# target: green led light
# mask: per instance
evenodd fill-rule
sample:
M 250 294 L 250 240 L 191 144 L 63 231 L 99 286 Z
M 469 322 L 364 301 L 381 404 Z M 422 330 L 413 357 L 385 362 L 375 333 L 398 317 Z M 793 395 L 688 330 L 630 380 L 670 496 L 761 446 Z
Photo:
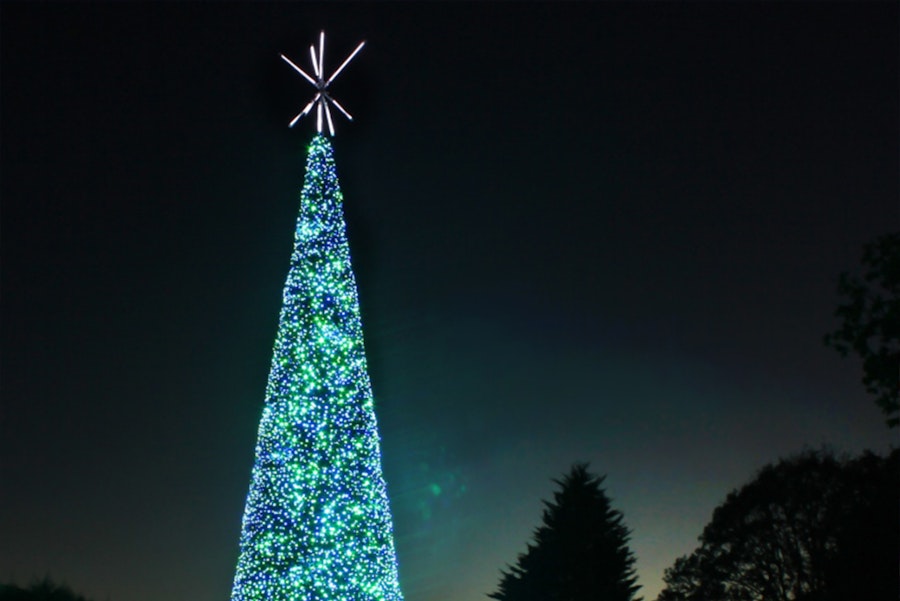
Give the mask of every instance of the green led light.
M 381 466 L 379 437 L 365 355 L 356 284 L 352 270 L 333 151 L 328 139 L 318 134 L 310 145 L 290 269 L 284 289 L 283 302 L 256 448 L 256 457 L 242 525 L 239 555 L 231 601 L 401 601 L 389 503 Z

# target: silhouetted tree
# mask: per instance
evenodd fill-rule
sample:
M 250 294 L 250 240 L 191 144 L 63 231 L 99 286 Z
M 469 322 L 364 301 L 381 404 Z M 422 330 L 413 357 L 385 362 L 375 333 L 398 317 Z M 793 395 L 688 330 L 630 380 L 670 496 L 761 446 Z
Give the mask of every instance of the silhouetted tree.
M 619 511 L 612 509 L 610 501 L 601 485 L 605 477 L 597 477 L 589 473 L 586 464 L 576 464 L 562 480 L 553 480 L 561 487 L 554 495 L 554 502 L 544 501 L 543 524 L 535 530 L 533 541 L 528 543 L 526 552 L 519 555 L 517 564 L 503 572 L 497 591 L 488 595 L 500 601 L 633 601 L 637 589 L 633 555 L 628 546 L 629 532 Z
M 825 336 L 825 343 L 847 356 L 851 350 L 863 360 L 863 383 L 867 391 L 875 396 L 875 401 L 885 414 L 889 427 L 896 427 L 900 422 L 900 233 L 891 233 L 878 238 L 864 247 L 862 262 L 864 269 L 862 277 L 844 272 L 839 277 L 838 293 L 845 300 L 834 313 L 841 321 L 840 328 Z
M 764 467 L 753 481 L 728 495 L 700 536 L 700 546 L 693 554 L 679 558 L 664 574 L 666 586 L 656 601 L 847 601 L 853 599 L 896 601 L 900 592 L 900 536 L 900 449 L 885 458 L 868 452 L 856 459 L 839 461 L 831 453 L 810 451 Z
M 53 582 L 48 576 L 40 580 L 34 581 L 27 589 L 19 587 L 13 584 L 0 584 L 0 601 L 89 601 L 84 597 L 75 593 L 66 585 Z

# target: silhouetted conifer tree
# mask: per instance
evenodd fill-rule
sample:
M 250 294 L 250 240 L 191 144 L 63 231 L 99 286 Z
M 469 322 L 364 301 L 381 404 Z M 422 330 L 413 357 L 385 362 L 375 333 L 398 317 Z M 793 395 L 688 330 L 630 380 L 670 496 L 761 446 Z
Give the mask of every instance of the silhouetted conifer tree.
M 536 529 L 532 542 L 528 543 L 526 552 L 519 555 L 517 564 L 504 571 L 497 590 L 489 596 L 500 601 L 634 601 L 637 589 L 633 555 L 628 546 L 630 532 L 624 523 L 622 512 L 612 509 L 610 501 L 601 485 L 605 477 L 597 477 L 589 473 L 586 464 L 576 464 L 562 480 L 554 480 L 561 487 L 554 495 L 554 502 L 544 501 L 543 524 Z

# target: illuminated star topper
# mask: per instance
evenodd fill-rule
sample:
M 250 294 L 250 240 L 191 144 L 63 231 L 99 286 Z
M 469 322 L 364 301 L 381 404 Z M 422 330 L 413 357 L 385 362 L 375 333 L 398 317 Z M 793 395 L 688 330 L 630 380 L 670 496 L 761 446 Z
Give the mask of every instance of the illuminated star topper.
M 324 111 L 330 133 L 333 137 L 335 132 L 329 104 L 332 104 L 352 122 L 352 116 L 328 93 L 327 88 L 363 47 L 366 41 L 361 42 L 329 78 L 325 79 L 324 62 L 324 42 L 325 34 L 323 30 L 320 35 L 318 56 L 313 45 L 310 46 L 310 55 L 315 78 L 306 73 L 282 53 L 280 57 L 309 82 L 316 87 L 316 94 L 306 107 L 290 122 L 289 127 L 293 127 L 300 118 L 306 115 L 315 107 L 317 115 L 317 132 L 322 133 L 323 113 Z

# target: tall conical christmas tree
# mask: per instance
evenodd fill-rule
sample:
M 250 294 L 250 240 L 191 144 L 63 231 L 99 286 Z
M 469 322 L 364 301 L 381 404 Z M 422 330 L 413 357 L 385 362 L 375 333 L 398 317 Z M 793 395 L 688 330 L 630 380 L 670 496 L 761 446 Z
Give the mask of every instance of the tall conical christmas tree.
M 389 505 L 381 467 L 380 444 L 364 350 L 359 305 L 342 210 L 342 200 L 330 140 L 319 133 L 310 144 L 293 251 L 259 431 L 255 463 L 242 526 L 239 556 L 231 601 L 401 601 Z

